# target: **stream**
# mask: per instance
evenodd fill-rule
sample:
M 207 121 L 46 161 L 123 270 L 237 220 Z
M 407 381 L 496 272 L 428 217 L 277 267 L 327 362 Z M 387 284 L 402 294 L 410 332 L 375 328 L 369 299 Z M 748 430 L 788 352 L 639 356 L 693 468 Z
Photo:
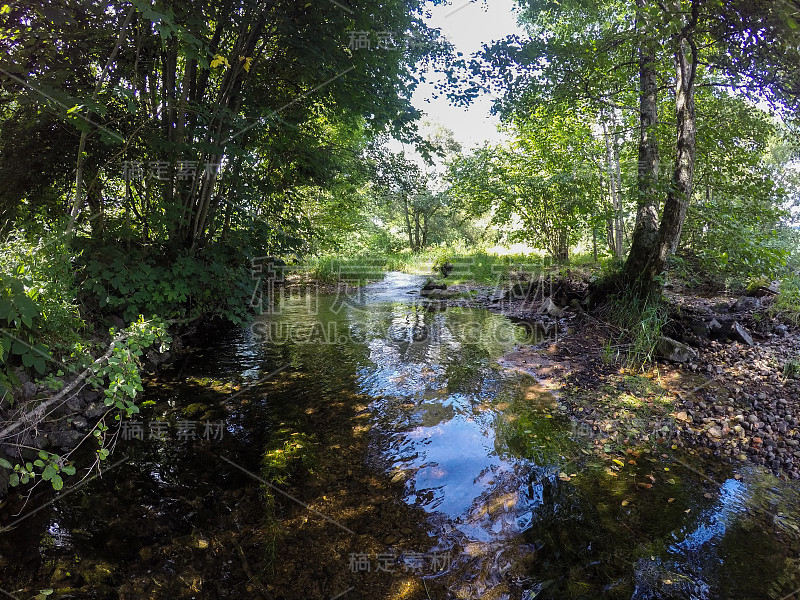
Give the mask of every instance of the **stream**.
M 529 374 L 502 368 L 496 361 L 519 345 L 548 343 L 548 333 L 535 324 L 515 322 L 486 310 L 448 306 L 418 297 L 423 276 L 389 272 L 382 281 L 336 294 L 315 294 L 313 289 L 277 290 L 250 328 L 215 331 L 147 382 L 141 415 L 117 429 L 115 449 L 101 478 L 67 480 L 60 496 L 37 487 L 27 504 L 9 501 L 2 509 L 4 532 L 0 534 L 0 597 L 19 598 L 344 598 L 462 598 L 791 599 L 800 587 L 800 487 L 747 464 L 712 462 L 666 447 L 659 453 L 616 454 L 616 461 L 596 454 L 592 438 L 558 411 L 558 399 Z M 366 476 L 387 481 L 408 522 L 375 524 L 382 507 L 367 502 Z M 361 581 L 402 577 L 414 582 L 413 592 L 376 595 Z M 360 548 L 367 535 L 380 540 L 396 571 L 375 572 L 381 556 Z M 276 543 L 263 533 L 272 514 L 290 533 Z M 426 547 L 416 547 L 395 528 L 418 532 Z M 317 580 L 292 595 L 290 581 L 310 578 Z M 281 479 L 283 466 L 303 465 Z M 277 476 L 265 496 L 264 477 Z M 257 571 L 272 560 L 278 570 Z M 270 584 L 270 571 L 285 581 Z M 326 542 L 339 554 L 328 557 Z

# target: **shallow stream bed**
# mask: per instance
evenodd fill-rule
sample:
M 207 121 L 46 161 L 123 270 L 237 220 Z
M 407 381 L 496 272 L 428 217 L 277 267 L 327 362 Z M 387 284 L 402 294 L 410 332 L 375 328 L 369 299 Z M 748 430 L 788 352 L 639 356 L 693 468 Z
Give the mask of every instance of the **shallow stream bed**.
M 84 482 L 68 481 L 60 496 L 37 489 L 27 504 L 11 497 L 2 508 L 0 543 L 0 587 L 7 596 L 27 600 L 48 589 L 50 598 L 472 598 L 789 599 L 800 586 L 800 496 L 797 484 L 781 481 L 758 469 L 702 460 L 676 451 L 597 456 L 589 439 L 556 409 L 557 400 L 530 375 L 501 367 L 496 361 L 519 344 L 543 343 L 541 330 L 483 310 L 451 307 L 418 297 L 423 277 L 389 272 L 383 282 L 322 296 L 310 289 L 279 292 L 263 301 L 263 312 L 249 329 L 210 333 L 199 346 L 148 382 L 141 417 L 118 428 L 116 446 L 104 475 Z

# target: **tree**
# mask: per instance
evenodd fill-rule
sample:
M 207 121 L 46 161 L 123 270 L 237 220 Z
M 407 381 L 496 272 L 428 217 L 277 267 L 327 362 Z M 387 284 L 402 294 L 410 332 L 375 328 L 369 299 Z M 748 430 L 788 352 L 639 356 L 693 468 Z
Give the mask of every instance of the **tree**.
M 137 229 L 143 241 L 166 243 L 172 252 L 199 249 L 237 224 L 237 212 L 259 213 L 283 229 L 292 227 L 292 189 L 319 186 L 338 178 L 367 140 L 389 130 L 399 139 L 414 140 L 418 113 L 410 104 L 410 95 L 418 80 L 418 62 L 447 59 L 449 46 L 424 24 L 422 0 L 361 1 L 351 8 L 342 4 L 306 5 L 286 0 L 264 4 L 241 0 L 210 0 L 202 3 L 177 0 L 92 4 L 61 0 L 52 3 L 10 2 L 0 15 L 4 30 L 0 101 L 8 122 L 32 112 L 58 124 L 62 150 L 70 145 L 77 150 L 77 161 L 54 176 L 73 180 L 67 211 L 81 228 L 91 221 L 93 234 L 99 237 L 108 226 Z M 398 43 L 368 50 L 352 43 L 354 33 L 361 30 L 374 39 L 378 31 L 393 31 Z M 262 196 L 241 193 L 246 185 L 261 188 Z M 130 176 L 144 170 L 147 177 Z M 11 150 L 3 140 L 3 153 Z
M 695 90 L 702 85 L 725 87 L 769 99 L 789 110 L 797 105 L 800 90 L 796 69 L 798 50 L 791 42 L 792 21 L 770 3 L 760 2 L 751 7 L 744 2 L 725 3 L 717 0 L 678 0 L 667 2 L 607 0 L 602 2 L 531 0 L 519 2 L 531 39 L 509 39 L 486 50 L 482 57 L 494 69 L 487 71 L 503 82 L 504 98 L 497 108 L 507 117 L 561 99 L 590 103 L 597 109 L 608 106 L 637 116 L 639 135 L 636 224 L 621 282 L 637 285 L 645 296 L 655 289 L 671 255 L 676 251 L 693 191 L 696 156 L 696 127 Z M 659 120 L 659 94 L 671 80 L 674 91 L 674 157 L 668 181 L 660 176 L 662 124 Z M 786 51 L 784 56 L 770 57 L 768 48 L 773 41 Z M 485 65 L 475 61 L 474 72 L 486 73 Z M 509 77 L 508 64 L 515 64 L 517 76 Z
M 514 140 L 508 146 L 486 147 L 452 164 L 450 176 L 454 194 L 469 206 L 469 210 L 476 215 L 491 214 L 493 223 L 507 227 L 516 221 L 523 226 L 512 231 L 512 239 L 527 241 L 546 250 L 557 261 L 568 261 L 570 247 L 584 234 L 592 215 L 598 212 L 602 202 L 601 168 L 602 152 L 600 145 L 584 115 L 572 113 L 563 105 L 549 109 L 539 108 L 529 117 L 516 119 L 513 126 Z

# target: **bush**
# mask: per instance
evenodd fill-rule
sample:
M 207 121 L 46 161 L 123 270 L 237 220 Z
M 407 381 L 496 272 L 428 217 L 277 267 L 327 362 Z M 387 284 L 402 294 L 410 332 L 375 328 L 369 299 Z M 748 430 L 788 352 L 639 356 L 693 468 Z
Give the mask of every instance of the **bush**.
M 40 376 L 48 370 L 51 352 L 71 354 L 85 327 L 74 301 L 75 290 L 70 253 L 57 237 L 32 243 L 17 235 L 6 239 L 0 257 L 0 326 L 4 330 L 0 334 L 0 387 L 8 389 L 19 384 L 14 373 L 15 367 L 33 368 Z
M 251 273 L 251 261 L 247 256 L 232 254 L 229 249 L 220 246 L 205 249 L 201 258 L 183 251 L 174 260 L 168 261 L 159 249 L 136 249 L 124 252 L 118 247 L 106 248 L 92 253 L 93 257 L 86 260 L 82 266 L 84 293 L 102 313 L 119 315 L 127 322 L 133 322 L 141 314 L 148 317 L 156 315 L 168 319 L 191 319 L 203 316 L 217 316 L 239 325 L 248 319 L 248 307 L 256 282 Z
M 786 278 L 782 281 L 777 295 L 770 309 L 773 316 L 784 320 L 796 326 L 800 325 L 800 276 L 793 275 Z

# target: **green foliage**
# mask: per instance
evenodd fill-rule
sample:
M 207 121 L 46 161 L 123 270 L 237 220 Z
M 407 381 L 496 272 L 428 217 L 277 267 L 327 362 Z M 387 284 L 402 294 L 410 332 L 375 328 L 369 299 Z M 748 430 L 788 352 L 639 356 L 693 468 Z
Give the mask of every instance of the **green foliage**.
M 328 255 L 320 257 L 309 257 L 303 264 L 303 270 L 307 272 L 316 280 L 327 283 L 344 282 L 350 282 L 354 284 L 361 284 L 382 279 L 384 272 L 389 266 L 390 257 L 384 254 L 365 254 L 352 256 L 334 255 Z
M 786 378 L 793 378 L 797 379 L 800 378 L 800 358 L 793 358 L 786 361 L 784 365 L 783 372 L 783 376 Z
M 800 277 L 796 274 L 786 278 L 781 282 L 779 290 L 774 302 L 770 308 L 770 311 L 773 316 L 784 320 L 796 326 L 800 324 Z
M 83 267 L 82 290 L 103 313 L 120 315 L 127 323 L 133 321 L 141 314 L 169 319 L 192 319 L 202 316 L 220 316 L 234 323 L 243 323 L 247 318 L 247 307 L 255 282 L 251 279 L 250 260 L 246 255 L 227 254 L 222 247 L 210 248 L 199 257 L 186 252 L 180 253 L 174 261 L 167 261 L 162 253 L 133 250 L 126 252 L 113 247 L 95 254 L 96 258 L 89 259 Z
M 22 367 L 43 375 L 48 368 L 52 350 L 60 352 L 69 350 L 79 337 L 78 332 L 84 327 L 74 303 L 74 287 L 69 254 L 64 246 L 55 237 L 32 245 L 19 236 L 8 236 L 0 254 L 0 387 L 10 389 L 17 381 L 13 369 Z
M 56 491 L 62 489 L 63 485 L 62 475 L 72 475 L 76 474 L 76 468 L 67 462 L 58 455 L 40 450 L 37 457 L 34 461 L 11 465 L 7 460 L 0 458 L 0 466 L 11 471 L 9 475 L 9 484 L 13 487 L 26 484 L 37 479 L 49 482 Z
M 515 120 L 513 129 L 514 140 L 509 146 L 485 147 L 452 164 L 449 174 L 453 194 L 476 216 L 491 215 L 492 224 L 501 226 L 511 241 L 525 241 L 547 250 L 554 259 L 564 261 L 568 259 L 569 248 L 585 235 L 593 215 L 602 212 L 603 194 L 599 171 L 594 163 L 601 152 L 593 133 L 589 118 L 580 110 L 558 105 L 540 109 Z
M 140 412 L 135 400 L 138 393 L 143 390 L 140 372 L 142 355 L 147 348 L 155 346 L 161 351 L 165 351 L 171 341 L 165 322 L 158 319 L 147 321 L 140 317 L 138 321 L 119 333 L 111 331 L 113 338 L 109 353 L 91 364 L 91 373 L 87 381 L 96 389 L 103 389 L 105 394 L 104 403 L 117 418 L 128 417 Z M 9 484 L 14 487 L 39 480 L 49 482 L 56 491 L 63 487 L 63 475 L 75 475 L 77 469 L 63 457 L 41 450 L 37 459 L 13 465 L 7 460 L 0 458 L 0 466 L 9 471 Z M 107 446 L 106 432 L 108 428 L 101 419 L 91 432 L 99 447 L 96 452 L 97 458 L 102 461 L 109 456 L 110 450 Z
M 743 99 L 701 89 L 696 98 L 698 114 L 697 161 L 695 176 L 695 192 L 683 229 L 683 253 L 691 258 L 700 272 L 714 274 L 718 280 L 733 276 L 744 278 L 757 276 L 774 277 L 786 263 L 789 252 L 778 236 L 779 223 L 788 216 L 783 206 L 788 191 L 780 184 L 788 185 L 788 180 L 778 175 L 786 166 L 785 162 L 776 163 L 768 156 L 769 142 L 775 138 L 777 131 L 768 114 L 749 105 Z
M 131 325 L 112 341 L 111 355 L 101 364 L 97 364 L 90 382 L 97 387 L 104 388 L 105 397 L 104 402 L 106 406 L 115 407 L 127 418 L 140 411 L 135 401 L 137 393 L 143 390 L 140 374 L 141 360 L 144 350 L 155 344 L 163 352 L 171 341 L 164 321 L 158 318 L 146 321 L 141 315 L 139 320 Z M 112 328 L 111 335 L 116 334 Z

